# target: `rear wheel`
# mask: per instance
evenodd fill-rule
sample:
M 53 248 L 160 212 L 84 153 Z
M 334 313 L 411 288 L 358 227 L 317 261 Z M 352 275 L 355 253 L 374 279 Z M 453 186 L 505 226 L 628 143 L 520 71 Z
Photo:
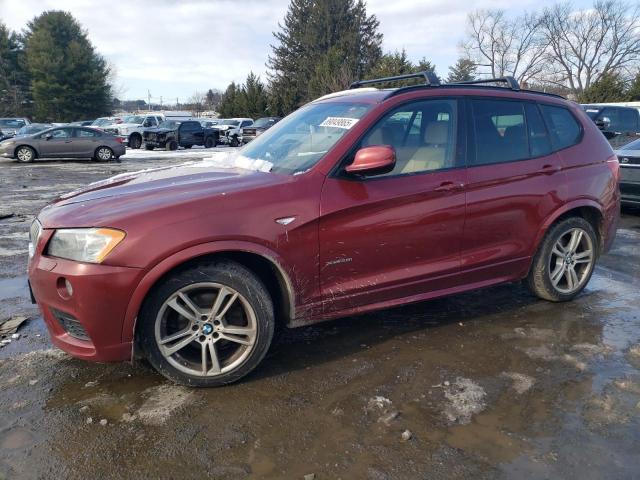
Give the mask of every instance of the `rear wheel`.
M 592 225 L 581 217 L 573 217 L 564 220 L 551 227 L 534 258 L 532 267 L 528 277 L 528 283 L 531 290 L 539 297 L 546 300 L 558 302 L 571 300 L 583 290 L 592 275 L 597 255 L 597 236 Z
M 114 154 L 112 150 L 108 147 L 102 146 L 97 149 L 94 156 L 97 160 L 102 161 L 107 161 L 111 160 L 114 156 Z
M 131 135 L 128 142 L 129 147 L 133 149 L 138 149 L 141 147 L 142 143 L 142 139 L 140 135 L 136 133 Z
M 264 357 L 271 343 L 274 330 L 274 317 L 272 301 L 264 285 L 248 270 L 242 266 L 228 261 L 199 264 L 171 275 L 151 294 L 141 312 L 140 318 L 139 341 L 150 363 L 163 375 L 173 381 L 184 385 L 205 387 L 216 386 L 235 382 L 253 370 Z
M 20 146 L 16 151 L 15 155 L 17 160 L 22 163 L 27 163 L 32 162 L 35 158 L 35 151 L 31 147 L 27 146 Z

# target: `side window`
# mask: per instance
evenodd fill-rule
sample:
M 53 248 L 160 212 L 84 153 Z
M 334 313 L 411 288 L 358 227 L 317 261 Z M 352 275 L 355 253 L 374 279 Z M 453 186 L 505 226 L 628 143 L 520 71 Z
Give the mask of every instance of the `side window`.
M 526 103 L 525 108 L 529 139 L 530 153 L 532 157 L 544 156 L 550 153 L 552 149 L 550 139 L 543 120 L 537 105 L 530 103 Z
M 638 112 L 634 110 L 625 108 L 619 110 L 619 120 L 620 126 L 619 131 L 624 133 L 629 132 L 638 132 Z
M 145 123 L 149 124 L 151 126 L 157 126 L 157 122 L 156 117 L 147 117 Z
M 60 139 L 66 138 L 70 138 L 71 136 L 71 129 L 55 129 L 50 132 L 53 138 Z
M 361 142 L 360 147 L 379 145 L 389 145 L 394 148 L 396 155 L 396 164 L 394 170 L 382 176 L 395 176 L 405 174 L 425 172 L 455 167 L 455 159 L 457 124 L 457 100 L 449 99 L 413 102 L 397 108 L 380 120 L 366 135 Z
M 248 121 L 244 121 L 241 123 L 241 127 L 245 127 L 249 126 L 254 122 Z
M 582 130 L 580 124 L 566 108 L 557 106 L 545 105 L 540 105 L 545 121 L 550 132 L 553 148 L 557 150 L 569 147 L 578 143 L 580 139 Z
M 98 136 L 97 132 L 92 131 L 90 130 L 80 129 L 76 129 L 76 131 L 75 136 L 81 138 L 89 138 L 96 137 Z
M 523 102 L 489 99 L 472 99 L 473 111 L 473 121 L 475 129 L 476 148 L 475 165 L 481 165 L 507 162 L 529 158 L 528 134 L 525 125 L 524 106 Z

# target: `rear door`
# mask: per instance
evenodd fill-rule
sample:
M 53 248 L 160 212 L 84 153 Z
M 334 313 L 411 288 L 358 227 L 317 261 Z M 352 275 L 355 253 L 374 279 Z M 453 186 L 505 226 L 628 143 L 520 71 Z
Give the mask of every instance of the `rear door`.
M 557 206 L 563 196 L 564 182 L 561 160 L 557 154 L 552 152 L 551 140 L 537 103 L 514 100 L 483 97 L 468 99 L 468 107 L 471 113 L 469 122 L 470 140 L 467 192 L 467 212 L 461 258 L 461 267 L 466 283 L 490 281 L 513 276 L 515 272 L 526 271 L 536 238 L 543 221 Z
M 460 261 L 460 250 L 465 214 L 464 122 L 458 108 L 460 100 L 443 98 L 409 102 L 389 112 L 367 133 L 343 163 L 343 167 L 351 162 L 358 148 L 375 145 L 391 145 L 396 153 L 396 166 L 391 173 L 370 177 L 355 177 L 339 172 L 326 179 L 321 196 L 320 243 L 320 273 L 322 294 L 325 299 L 325 313 L 422 295 L 431 290 L 441 290 L 455 285 Z
M 75 128 L 73 136 L 73 150 L 72 155 L 81 158 L 93 157 L 93 155 L 98 146 L 99 133 L 91 129 L 79 128 Z

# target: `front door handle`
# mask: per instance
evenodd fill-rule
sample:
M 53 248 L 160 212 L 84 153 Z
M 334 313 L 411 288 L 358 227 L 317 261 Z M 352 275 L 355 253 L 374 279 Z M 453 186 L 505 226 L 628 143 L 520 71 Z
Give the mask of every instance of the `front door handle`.
M 449 192 L 463 189 L 464 188 L 464 184 L 460 182 L 457 182 L 448 181 L 441 183 L 439 186 L 434 189 L 437 192 Z
M 70 143 L 73 141 L 71 140 L 67 140 L 63 143 Z
M 552 164 L 546 164 L 540 169 L 538 173 L 549 175 L 551 175 L 561 171 L 561 166 Z

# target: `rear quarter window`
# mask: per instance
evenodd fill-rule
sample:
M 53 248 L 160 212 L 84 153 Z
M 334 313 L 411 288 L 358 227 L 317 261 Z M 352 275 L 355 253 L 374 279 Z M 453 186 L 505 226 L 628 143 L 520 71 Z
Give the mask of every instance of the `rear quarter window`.
M 552 143 L 554 150 L 560 150 L 576 144 L 580 142 L 582 134 L 582 127 L 578 121 L 568 109 L 564 107 L 541 104 L 540 106 L 547 128 L 550 133 Z

